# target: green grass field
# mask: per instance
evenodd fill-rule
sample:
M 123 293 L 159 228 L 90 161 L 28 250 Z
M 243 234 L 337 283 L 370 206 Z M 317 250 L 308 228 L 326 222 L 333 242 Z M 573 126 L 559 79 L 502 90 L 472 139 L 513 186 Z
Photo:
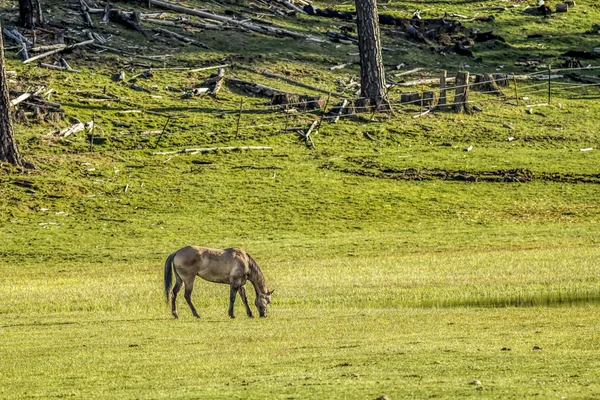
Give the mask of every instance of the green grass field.
M 7 50 L 8 69 L 18 71 L 14 86 L 44 85 L 57 91 L 51 99 L 62 104 L 67 120 L 53 122 L 21 121 L 15 125 L 20 152 L 38 168 L 26 171 L 0 164 L 0 398 L 82 398 L 311 399 L 488 398 L 594 399 L 599 397 L 600 237 L 598 101 L 579 98 L 598 96 L 595 85 L 566 90 L 555 84 L 551 105 L 526 113 L 525 101 L 473 94 L 484 112 L 473 114 L 433 113 L 413 119 L 419 111 L 398 107 L 396 115 L 377 114 L 367 119 L 344 118 L 337 124 L 322 122 L 311 149 L 283 125 L 308 127 L 318 112 L 289 116 L 266 110 L 265 99 L 249 97 L 225 87 L 217 100 L 208 97 L 184 99 L 164 87 L 193 85 L 209 74 L 157 69 L 152 80 L 139 83 L 154 89 L 152 94 L 137 92 L 111 81 L 109 75 L 123 68 L 130 77 L 146 69 L 114 55 L 86 53 L 68 59 L 82 74 L 49 71 L 21 63 Z M 166 66 L 211 66 L 226 59 L 267 69 L 333 91 L 337 81 L 358 74 L 358 66 L 332 72 L 329 66 L 344 62 L 352 49 L 228 31 L 188 33 L 219 48 L 215 52 L 151 41 L 152 49 L 177 53 Z M 164 261 L 171 252 L 190 243 L 218 248 L 242 247 L 256 259 L 274 293 L 268 319 L 247 319 L 238 298 L 234 321 L 227 317 L 229 287 L 197 280 L 192 299 L 202 318 L 195 320 L 181 296 L 178 301 L 180 320 L 174 320 L 165 302 L 162 278 Z M 597 36 L 580 34 L 600 16 L 600 7 L 592 1 L 580 0 L 570 13 L 545 18 L 524 13 L 525 2 L 497 14 L 492 29 L 506 37 L 511 47 L 475 47 L 483 62 L 473 64 L 473 70 L 490 72 L 506 63 L 506 70 L 523 73 L 513 62 L 539 50 L 553 64 L 565 50 L 596 48 Z M 379 6 L 397 16 L 410 16 L 415 9 L 425 10 L 424 17 L 440 17 L 446 11 L 470 15 L 487 13 L 479 8 L 499 5 L 496 1 L 434 3 L 391 1 Z M 456 70 L 464 58 L 412 49 L 384 54 L 387 67 L 403 62 L 435 75 L 440 67 Z M 91 147 L 84 132 L 62 140 L 45 134 L 68 125 L 68 116 L 97 122 L 95 134 L 107 140 Z M 320 35 L 339 21 L 298 18 L 272 18 L 278 25 Z M 160 155 L 153 152 L 212 146 L 269 146 L 273 149 Z M 231 67 L 230 75 L 304 93 L 301 89 Z M 140 36 L 108 23 L 97 29 L 105 35 L 119 31 L 129 44 L 146 45 Z M 240 2 L 210 3 L 189 1 L 199 8 L 246 10 Z M 0 13 L 3 26 L 14 20 L 15 11 L 5 7 Z M 528 94 L 530 104 L 546 102 L 545 91 Z M 235 134 L 240 99 L 244 102 L 239 134 Z M 438 171 L 478 181 L 439 178 Z M 546 38 L 526 41 L 524 35 L 540 31 Z M 58 2 L 48 1 L 50 12 L 62 16 Z M 347 10 L 351 3 L 331 2 L 323 4 Z M 119 99 L 111 102 L 91 101 L 107 94 Z M 383 35 L 386 45 L 396 45 L 393 35 Z M 504 182 L 502 176 L 516 176 L 521 182 Z M 577 28 L 561 35 L 566 22 Z M 403 87 L 389 94 L 397 100 Z M 159 142 L 168 115 L 172 117 Z

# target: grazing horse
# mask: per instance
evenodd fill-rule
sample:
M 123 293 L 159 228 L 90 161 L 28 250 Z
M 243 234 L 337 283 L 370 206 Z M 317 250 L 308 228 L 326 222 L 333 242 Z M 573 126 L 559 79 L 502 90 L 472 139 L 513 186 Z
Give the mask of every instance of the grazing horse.
M 164 270 L 164 284 L 167 303 L 171 303 L 173 317 L 178 318 L 176 307 L 176 299 L 183 283 L 185 287 L 184 296 L 194 316 L 200 318 L 191 300 L 191 296 L 196 275 L 210 282 L 228 284 L 230 285 L 230 292 L 229 317 L 234 318 L 234 303 L 238 291 L 245 306 L 248 317 L 253 317 L 246 295 L 245 286 L 247 279 L 253 284 L 256 294 L 255 304 L 258 309 L 260 317 L 267 317 L 267 312 L 272 292 L 268 291 L 264 276 L 260 268 L 251 256 L 240 248 L 214 249 L 196 246 L 186 246 L 169 255 L 166 260 Z M 175 283 L 171 290 L 173 273 L 175 277 Z

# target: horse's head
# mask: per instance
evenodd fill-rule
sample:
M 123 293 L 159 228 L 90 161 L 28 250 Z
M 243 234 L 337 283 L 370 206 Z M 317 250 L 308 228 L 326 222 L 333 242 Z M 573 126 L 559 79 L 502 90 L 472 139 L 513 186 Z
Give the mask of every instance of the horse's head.
M 268 308 L 271 301 L 271 295 L 273 291 L 258 295 L 260 296 L 256 296 L 255 304 L 258 309 L 260 317 L 267 317 Z

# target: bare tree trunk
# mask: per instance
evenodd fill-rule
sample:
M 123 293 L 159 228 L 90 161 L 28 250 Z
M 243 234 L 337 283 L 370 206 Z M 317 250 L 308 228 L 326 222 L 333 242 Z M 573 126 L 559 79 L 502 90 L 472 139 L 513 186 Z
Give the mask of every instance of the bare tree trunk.
M 6 78 L 5 67 L 3 40 L 1 32 L 0 35 L 0 161 L 7 162 L 19 166 L 23 164 L 21 157 L 18 151 L 14 137 L 13 129 L 10 118 L 9 110 L 10 104 L 9 91 Z M 0 25 L 0 31 L 2 30 Z
M 379 20 L 377 9 L 376 0 L 355 0 L 357 16 L 357 22 L 359 42 L 359 49 L 361 64 L 361 96 L 369 99 L 378 107 L 388 104 L 384 70 L 380 37 Z
M 20 25 L 28 29 L 33 29 L 44 26 L 44 22 L 40 0 L 19 0 Z

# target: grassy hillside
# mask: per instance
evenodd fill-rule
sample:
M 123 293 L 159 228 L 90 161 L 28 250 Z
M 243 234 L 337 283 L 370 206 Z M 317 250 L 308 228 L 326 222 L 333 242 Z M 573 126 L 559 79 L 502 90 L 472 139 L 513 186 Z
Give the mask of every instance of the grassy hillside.
M 0 165 L 0 398 L 326 398 L 373 399 L 385 394 L 390 398 L 525 397 L 595 398 L 600 394 L 597 378 L 600 232 L 598 105 L 598 87 L 564 78 L 552 82 L 549 106 L 525 107 L 547 102 L 547 81 L 519 81 L 520 104 L 516 104 L 513 81 L 502 97 L 473 92 L 471 99 L 484 110 L 473 114 L 432 113 L 416 118 L 420 107 L 399 105 L 400 92 L 438 87 L 394 87 L 390 91 L 396 114 L 370 113 L 321 124 L 310 148 L 291 127 L 307 128 L 321 114 L 316 111 L 288 114 L 266 105 L 267 100 L 225 86 L 217 97 L 180 97 L 212 72 L 164 68 L 198 68 L 227 63 L 226 75 L 298 93 L 316 93 L 239 68 L 252 66 L 335 92 L 359 74 L 358 64 L 333 70 L 329 67 L 355 60 L 356 46 L 302 41 L 234 31 L 177 30 L 211 46 L 210 51 L 150 33 L 145 37 L 94 15 L 95 32 L 112 39 L 106 45 L 148 56 L 171 55 L 160 62 L 126 57 L 87 48 L 65 56 L 78 75 L 21 63 L 10 48 L 6 53 L 14 91 L 41 85 L 55 90 L 49 100 L 62 104 L 64 119 L 52 122 L 20 117 L 15 127 L 21 153 L 38 168 L 26 170 Z M 562 62 L 562 52 L 598 48 L 598 35 L 583 35 L 599 17 L 600 5 L 582 0 L 567 13 L 545 17 L 528 13 L 524 1 L 386 2 L 379 10 L 403 18 L 420 9 L 422 18 L 440 18 L 447 12 L 468 16 L 495 15 L 494 22 L 464 21 L 465 26 L 494 31 L 507 40 L 474 45 L 475 60 L 412 43 L 384 27 L 383 45 L 398 50 L 383 53 L 388 75 L 398 81 L 437 75 L 443 67 L 452 75 L 462 66 L 473 72 L 533 73 Z M 246 319 L 238 299 L 235 321 L 226 316 L 229 288 L 198 280 L 193 300 L 203 319 L 195 321 L 182 298 L 178 301 L 180 320 L 173 320 L 163 300 L 162 271 L 167 254 L 187 244 L 244 248 L 258 261 L 274 294 L 269 319 Z M 307 16 L 283 17 L 258 15 L 280 26 L 322 38 L 327 30 L 352 23 Z M 75 2 L 44 1 L 48 19 L 70 22 L 75 38 L 84 27 Z M 70 125 L 70 117 L 96 122 L 94 134 L 104 140 L 91 146 L 87 132 L 63 138 L 47 134 Z M 258 17 L 244 2 L 186 2 L 198 8 Z M 125 70 L 127 79 L 152 66 L 154 76 L 136 82 L 152 92 L 139 92 L 111 80 L 111 74 Z M 271 146 L 271 150 L 223 150 L 205 153 L 153 154 L 162 151 L 221 146 Z M 2 26 L 13 26 L 17 15 L 11 1 L 0 1 Z M 514 64 L 522 57 L 541 57 L 541 65 L 529 67 Z M 319 6 L 351 11 L 351 2 L 327 2 Z M 392 77 L 411 68 L 424 68 L 414 76 Z M 592 81 L 598 70 L 574 71 Z M 114 5 L 147 11 L 132 1 Z M 332 95 L 328 110 L 338 99 Z

